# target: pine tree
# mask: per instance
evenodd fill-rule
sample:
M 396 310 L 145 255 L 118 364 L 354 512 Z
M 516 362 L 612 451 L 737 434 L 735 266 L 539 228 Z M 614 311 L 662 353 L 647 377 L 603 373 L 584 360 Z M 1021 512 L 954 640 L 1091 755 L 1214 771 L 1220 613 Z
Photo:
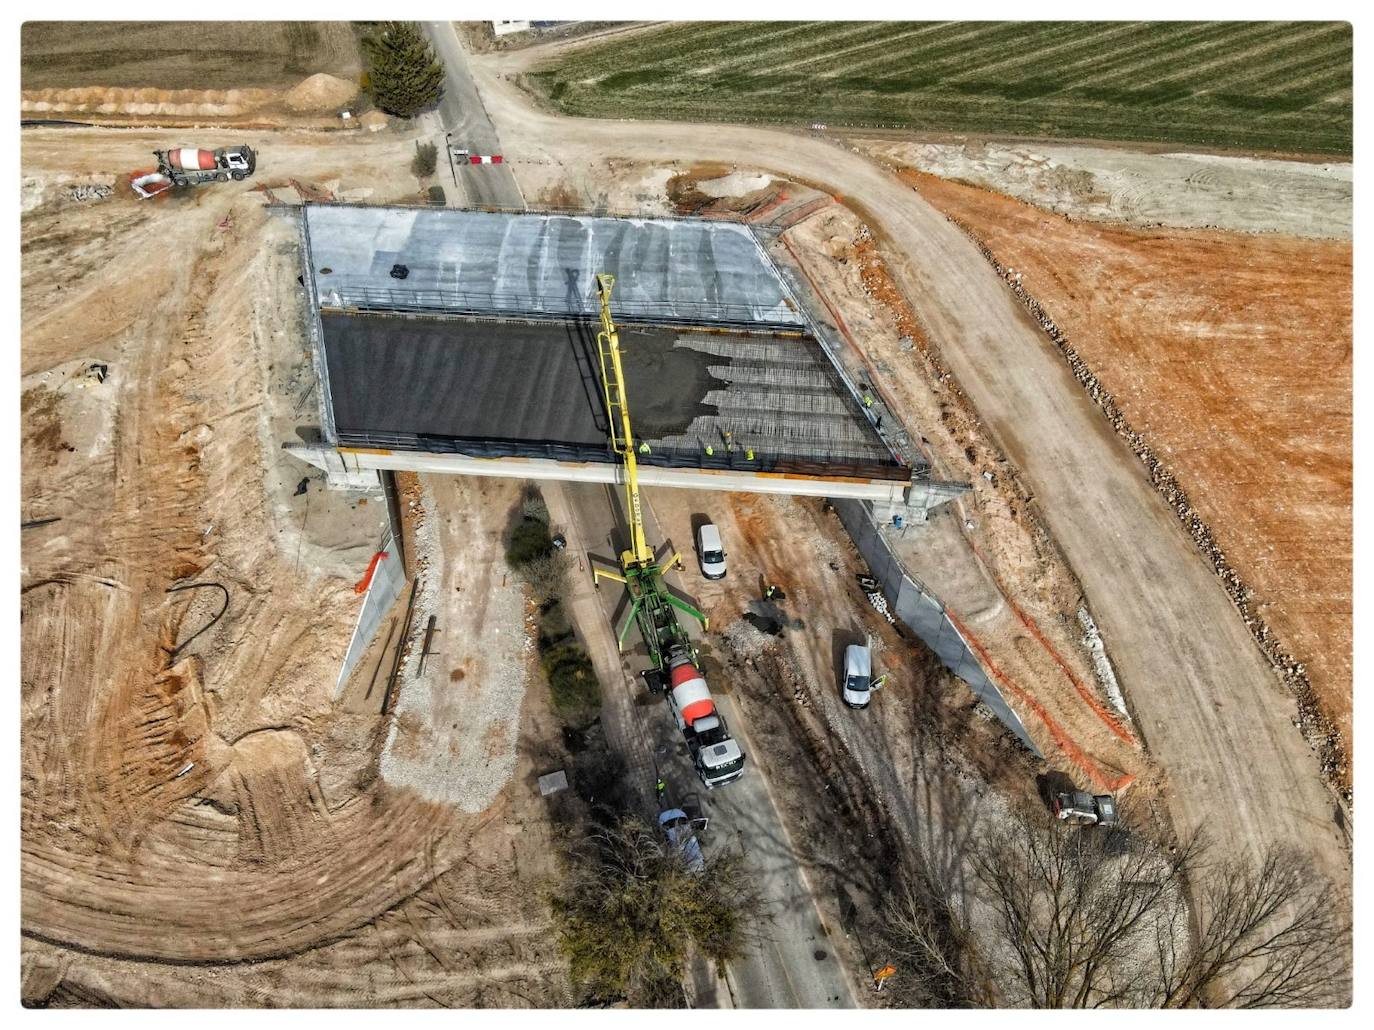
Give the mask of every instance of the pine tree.
M 382 22 L 374 32 L 364 38 L 363 45 L 368 61 L 368 77 L 372 98 L 379 108 L 393 115 L 411 117 L 437 100 L 442 92 L 444 68 L 414 22 Z

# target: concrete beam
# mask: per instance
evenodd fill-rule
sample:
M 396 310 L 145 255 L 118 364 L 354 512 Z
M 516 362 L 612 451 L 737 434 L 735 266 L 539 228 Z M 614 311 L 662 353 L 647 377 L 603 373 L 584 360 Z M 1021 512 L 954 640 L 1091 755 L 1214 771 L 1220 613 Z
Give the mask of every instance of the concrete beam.
M 302 460 L 328 470 L 342 469 L 362 476 L 383 469 L 504 478 L 617 484 L 622 482 L 621 466 L 597 462 L 574 462 L 529 458 L 477 458 L 456 454 L 335 448 L 317 444 L 289 443 L 286 449 Z M 680 469 L 640 466 L 639 478 L 641 485 L 722 491 L 862 499 L 901 505 L 911 484 L 907 481 L 730 470 Z

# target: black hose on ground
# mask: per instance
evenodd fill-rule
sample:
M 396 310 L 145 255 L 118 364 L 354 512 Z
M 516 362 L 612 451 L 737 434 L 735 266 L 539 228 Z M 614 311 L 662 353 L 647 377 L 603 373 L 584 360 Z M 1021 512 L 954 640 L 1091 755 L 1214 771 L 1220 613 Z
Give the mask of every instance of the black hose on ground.
M 168 588 L 166 592 L 169 593 L 204 588 L 216 588 L 222 591 L 224 595 L 224 602 L 219 612 L 208 622 L 189 638 L 173 649 L 170 653 L 170 657 L 173 661 L 189 644 L 211 627 L 223 616 L 229 607 L 230 597 L 228 590 L 223 584 L 216 582 L 198 583 Z

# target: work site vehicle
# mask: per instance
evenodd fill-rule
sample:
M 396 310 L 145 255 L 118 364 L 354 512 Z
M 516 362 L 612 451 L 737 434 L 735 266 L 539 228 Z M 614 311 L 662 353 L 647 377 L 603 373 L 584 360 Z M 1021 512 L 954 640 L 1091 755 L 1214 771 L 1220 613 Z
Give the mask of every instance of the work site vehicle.
M 697 531 L 697 550 L 699 566 L 704 577 L 713 580 L 723 579 L 727 570 L 722 542 L 718 527 L 709 522 L 700 526 Z
M 842 684 L 842 700 L 849 708 L 860 709 L 867 707 L 871 700 L 873 687 L 871 647 L 864 645 L 850 645 L 846 647 L 845 656 L 844 678 Z
M 666 694 L 674 719 L 688 746 L 694 767 L 705 786 L 712 789 L 739 778 L 743 773 L 746 757 L 736 741 L 731 737 L 725 720 L 716 707 L 703 676 L 686 645 L 679 643 L 668 647 L 663 668 L 648 669 L 642 674 L 651 692 Z
M 671 849 L 681 855 L 688 870 L 694 873 L 702 873 L 705 869 L 704 856 L 696 833 L 704 829 L 708 822 L 706 818 L 691 819 L 683 809 L 674 808 L 662 811 L 659 816 L 659 825 Z
M 179 187 L 216 181 L 243 180 L 254 172 L 256 160 L 255 152 L 247 144 L 212 150 L 181 148 L 154 152 L 158 160 L 158 173 L 167 177 L 173 185 Z
M 1072 825 L 1098 825 L 1108 827 L 1117 825 L 1119 821 L 1115 801 L 1110 795 L 1092 795 L 1085 790 L 1059 791 L 1054 796 L 1054 811 L 1057 819 Z
M 624 584 L 631 604 L 616 638 L 621 648 L 631 624 L 638 624 L 652 667 L 641 674 L 652 693 L 666 693 L 676 722 L 687 743 L 698 775 L 709 790 L 742 776 L 745 757 L 714 704 L 696 660 L 691 641 L 676 612 L 681 611 L 698 620 L 705 630 L 710 622 L 704 614 L 669 590 L 663 580 L 663 570 L 681 563 L 678 553 L 661 565 L 646 538 L 637 473 L 636 449 L 622 366 L 618 334 L 610 312 L 610 298 L 615 279 L 610 274 L 598 274 L 597 279 L 602 329 L 597 338 L 604 401 L 610 424 L 610 448 L 623 464 L 630 547 L 620 554 L 620 572 L 594 567 L 593 578 L 597 588 L 604 577 Z

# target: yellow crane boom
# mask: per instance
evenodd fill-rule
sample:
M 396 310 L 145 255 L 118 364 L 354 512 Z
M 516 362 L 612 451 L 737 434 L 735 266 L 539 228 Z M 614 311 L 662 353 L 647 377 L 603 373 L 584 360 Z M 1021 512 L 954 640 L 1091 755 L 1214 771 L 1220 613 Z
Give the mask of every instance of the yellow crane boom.
M 605 402 L 609 420 L 612 449 L 621 457 L 625 475 L 625 487 L 631 547 L 622 556 L 622 565 L 651 563 L 655 555 L 646 542 L 639 489 L 635 444 L 627 397 L 625 392 L 618 336 L 610 311 L 610 299 L 615 280 L 613 274 L 597 274 L 597 280 L 602 328 L 597 337 Z
M 656 560 L 654 550 L 647 544 L 639 488 L 637 454 L 624 379 L 618 334 L 610 312 L 610 302 L 615 276 L 603 273 L 596 276 L 602 328 L 597 338 L 604 398 L 610 426 L 609 436 L 612 449 L 623 463 L 627 520 L 629 524 L 630 548 L 621 553 L 621 570 L 619 574 L 597 567 L 592 572 L 596 587 L 604 577 L 624 583 L 632 603 L 616 639 L 621 648 L 630 625 L 637 621 L 655 669 L 664 670 L 673 647 L 696 654 L 673 609 L 684 611 L 707 628 L 710 622 L 702 612 L 673 594 L 661 580 L 664 567 L 681 566 L 680 554 L 674 553 L 662 567 Z

